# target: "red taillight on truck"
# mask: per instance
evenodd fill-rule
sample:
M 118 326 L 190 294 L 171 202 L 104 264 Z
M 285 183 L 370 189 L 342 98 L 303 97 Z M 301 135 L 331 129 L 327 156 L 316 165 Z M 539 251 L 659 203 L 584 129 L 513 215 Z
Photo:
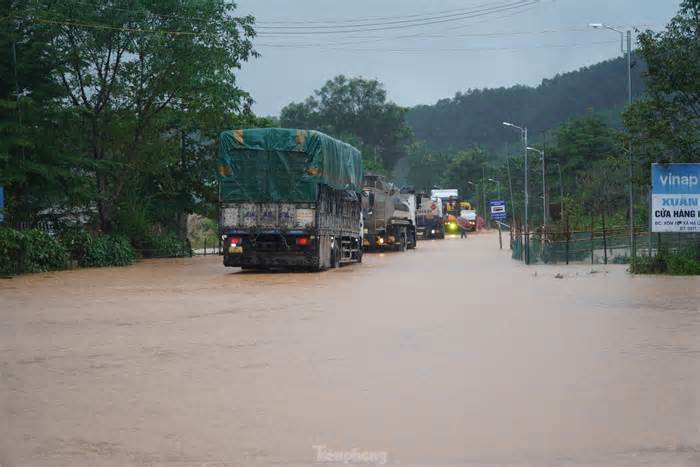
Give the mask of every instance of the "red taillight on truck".
M 308 237 L 297 237 L 296 240 L 296 245 L 301 246 L 306 246 L 310 245 L 310 238 Z
M 240 237 L 229 237 L 229 243 L 231 247 L 235 247 L 241 244 L 242 242 L 242 238 Z

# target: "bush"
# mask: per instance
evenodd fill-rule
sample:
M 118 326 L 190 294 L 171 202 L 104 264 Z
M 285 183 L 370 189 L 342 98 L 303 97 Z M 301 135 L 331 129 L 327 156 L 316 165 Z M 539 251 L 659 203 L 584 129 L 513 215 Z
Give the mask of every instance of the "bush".
M 10 229 L 0 229 L 0 272 L 4 274 L 14 274 L 64 269 L 68 259 L 68 253 L 63 244 L 46 233 L 36 229 L 21 231 Z
M 668 273 L 674 275 L 700 275 L 700 262 L 695 257 L 694 253 L 688 250 L 684 250 L 671 254 L 666 258 L 666 262 Z
M 134 251 L 129 242 L 126 238 L 119 236 L 101 235 L 95 236 L 88 236 L 89 239 L 86 244 L 82 245 L 83 250 L 81 258 L 77 258 L 81 267 L 96 267 L 125 266 L 131 264 L 134 259 Z
M 142 252 L 143 256 L 148 258 L 169 257 L 177 257 L 192 256 L 192 252 L 191 247 L 188 241 L 179 239 L 175 234 L 170 233 L 154 234 L 149 235 L 144 244 L 144 248 Z
M 11 229 L 4 229 L 0 229 L 0 275 L 13 274 L 20 273 L 20 266 L 22 247 L 22 236 L 21 232 Z
M 663 250 L 655 257 L 648 257 L 644 256 L 636 258 L 635 264 L 631 271 L 638 274 L 660 274 L 683 275 L 700 275 L 700 260 L 698 260 L 697 249 L 692 248 L 673 252 Z
M 58 240 L 53 238 L 46 233 L 39 230 L 29 230 L 24 233 L 24 252 L 22 264 L 23 272 L 44 272 L 44 271 L 65 269 L 68 258 L 68 254 L 65 248 Z
M 635 257 L 635 263 L 630 266 L 630 272 L 637 274 L 660 274 L 666 272 L 666 264 L 664 258 L 661 256 L 651 257 L 645 256 Z
M 81 229 L 66 231 L 62 237 L 62 241 L 69 253 L 71 258 L 77 261 L 81 267 L 98 267 L 125 266 L 131 264 L 135 257 L 134 250 L 128 240 L 124 236 L 112 235 L 93 234 Z

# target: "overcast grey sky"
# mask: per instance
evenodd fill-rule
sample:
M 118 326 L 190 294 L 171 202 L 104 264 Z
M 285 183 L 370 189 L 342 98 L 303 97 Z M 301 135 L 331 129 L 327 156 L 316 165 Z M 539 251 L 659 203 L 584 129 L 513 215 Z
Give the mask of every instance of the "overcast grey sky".
M 259 115 L 278 115 L 281 108 L 290 102 L 303 100 L 327 80 L 338 74 L 378 79 L 385 84 L 390 99 L 401 105 L 430 104 L 470 88 L 509 86 L 516 84 L 537 85 L 542 79 L 620 55 L 619 38 L 614 32 L 594 30 L 586 26 L 593 21 L 615 26 L 662 29 L 679 8 L 680 0 L 333 0 L 238 0 L 239 14 L 253 14 L 259 22 L 255 48 L 263 55 L 245 64 L 239 75 L 240 85 L 252 94 L 256 101 L 254 108 Z

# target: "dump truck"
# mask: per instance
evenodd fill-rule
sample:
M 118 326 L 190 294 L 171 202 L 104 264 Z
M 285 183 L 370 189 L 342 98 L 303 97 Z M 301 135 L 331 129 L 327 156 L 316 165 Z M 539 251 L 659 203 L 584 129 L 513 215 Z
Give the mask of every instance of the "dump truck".
M 400 189 L 380 175 L 369 174 L 364 177 L 363 187 L 364 193 L 364 246 L 369 250 L 386 249 L 401 251 L 416 248 L 416 198 L 414 190 L 406 190 L 402 193 Z
M 223 262 L 225 266 L 247 269 L 298 268 L 317 270 L 337 267 L 344 263 L 361 262 L 363 253 L 362 236 L 362 191 L 363 169 L 361 154 L 355 147 L 316 131 L 274 128 L 225 131 L 220 134 L 218 167 L 219 190 L 220 234 L 224 243 Z
M 416 214 L 416 227 L 417 237 L 421 239 L 440 239 L 444 238 L 443 218 L 442 201 L 438 198 L 433 198 L 424 192 L 416 196 L 418 207 Z

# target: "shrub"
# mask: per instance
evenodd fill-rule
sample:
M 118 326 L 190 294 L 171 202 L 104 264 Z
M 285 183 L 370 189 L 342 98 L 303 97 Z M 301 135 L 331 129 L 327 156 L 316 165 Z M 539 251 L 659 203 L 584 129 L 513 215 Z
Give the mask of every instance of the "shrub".
M 4 274 L 16 274 L 30 272 L 42 272 L 52 270 L 57 270 L 65 268 L 68 257 L 68 253 L 63 244 L 46 233 L 42 231 L 34 229 L 23 231 L 19 231 L 11 229 L 0 229 L 0 272 Z
M 68 254 L 64 246 L 58 240 L 53 238 L 43 231 L 34 230 L 29 230 L 24 233 L 23 257 L 22 266 L 23 272 L 44 272 L 44 271 L 65 269 L 68 258 Z
M 11 229 L 2 228 L 0 231 L 0 274 L 14 274 L 22 271 L 19 270 L 20 266 L 22 247 L 22 236 L 21 232 Z
M 78 259 L 80 265 L 84 267 L 96 267 L 125 266 L 131 264 L 134 259 L 134 251 L 129 242 L 126 238 L 119 236 L 103 235 L 87 236 L 88 241 L 76 249 L 83 254 Z
M 682 250 L 667 256 L 666 262 L 668 273 L 674 275 L 700 275 L 700 261 L 696 260 L 694 253 L 688 250 Z
M 666 272 L 666 264 L 664 258 L 661 256 L 652 257 L 644 256 L 637 256 L 635 260 L 634 264 L 630 266 L 630 271 L 637 274 L 660 274 Z
M 169 233 L 157 234 L 153 233 L 147 238 L 144 244 L 144 248 L 142 253 L 144 257 L 154 258 L 163 257 L 178 257 L 191 256 L 192 252 L 191 247 L 188 241 L 179 239 L 175 234 Z

